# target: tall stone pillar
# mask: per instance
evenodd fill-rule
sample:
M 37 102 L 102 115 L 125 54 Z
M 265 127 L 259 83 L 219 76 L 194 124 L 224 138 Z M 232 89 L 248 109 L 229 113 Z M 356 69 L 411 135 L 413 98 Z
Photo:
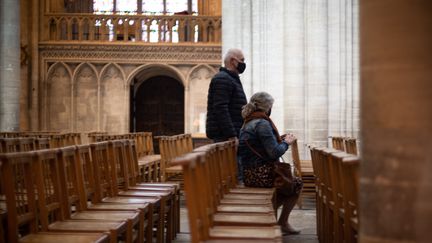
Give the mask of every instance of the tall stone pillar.
M 15 131 L 19 130 L 19 119 L 20 97 L 20 1 L 14 0 L 0 0 L 0 131 Z
M 361 0 L 360 5 L 361 97 L 361 125 L 362 149 L 360 189 L 360 241 L 365 243 L 374 242 L 430 242 L 430 227 L 432 223 L 432 185 L 431 181 L 432 161 L 432 37 L 432 2 L 428 0 Z

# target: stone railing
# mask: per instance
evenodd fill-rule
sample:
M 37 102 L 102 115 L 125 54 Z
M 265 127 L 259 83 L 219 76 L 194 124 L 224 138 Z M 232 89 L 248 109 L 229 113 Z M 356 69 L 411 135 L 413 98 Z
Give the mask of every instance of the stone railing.
M 44 34 L 44 41 L 87 41 L 92 42 L 97 41 L 120 42 L 151 42 L 176 43 L 180 42 L 207 43 L 221 43 L 221 16 L 201 16 L 179 15 L 119 15 L 115 14 L 107 15 L 83 14 L 45 14 L 45 29 L 49 32 Z

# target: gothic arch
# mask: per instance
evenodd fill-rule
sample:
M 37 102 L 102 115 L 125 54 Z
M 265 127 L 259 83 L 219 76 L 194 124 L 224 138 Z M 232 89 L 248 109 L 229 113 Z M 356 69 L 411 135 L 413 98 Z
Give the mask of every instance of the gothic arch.
M 189 87 L 192 76 L 196 74 L 198 72 L 202 70 L 207 70 L 208 72 L 212 76 L 217 73 L 217 70 L 209 65 L 205 64 L 200 64 L 191 68 L 186 76 L 186 83 L 185 87 Z
M 121 78 L 124 82 L 126 78 L 126 75 L 122 67 L 120 66 L 116 63 L 108 63 L 101 69 L 100 76 L 100 80 L 102 80 L 104 76 L 109 70 L 109 68 L 113 66 L 114 67 L 118 70 L 121 75 Z M 126 84 L 126 82 L 123 83 Z
M 98 104 L 99 94 L 99 79 L 98 74 L 96 68 L 92 65 L 88 63 L 81 63 L 76 69 L 74 73 L 73 82 L 73 113 L 74 131 L 92 131 L 99 129 L 98 113 L 99 114 Z
M 57 131 L 71 130 L 71 123 L 70 123 L 72 112 L 72 73 L 69 67 L 64 62 L 57 62 L 48 69 L 45 85 L 45 102 L 43 105 L 45 108 L 45 129 Z
M 176 68 L 170 65 L 164 64 L 146 64 L 141 66 L 140 66 L 131 72 L 127 80 L 127 84 L 130 85 L 132 82 L 134 78 L 139 77 L 139 80 L 143 81 L 153 77 L 161 75 L 168 76 L 177 80 L 185 87 L 186 87 L 186 82 L 184 77 L 180 71 Z M 137 86 L 138 86 L 142 83 L 138 83 Z
M 114 63 L 109 63 L 102 68 L 100 76 L 99 88 L 100 104 L 100 114 L 99 118 L 101 130 L 110 133 L 116 133 L 119 131 L 127 130 L 127 123 L 128 109 L 126 108 L 128 105 L 128 99 L 127 95 L 129 90 L 126 84 L 124 72 L 120 66 Z
M 205 122 L 207 107 L 207 95 L 208 89 L 211 79 L 214 75 L 216 73 L 215 69 L 208 65 L 201 64 L 194 67 L 190 70 L 187 76 L 188 88 L 186 97 L 187 101 L 187 113 L 188 115 L 186 123 L 189 127 L 188 128 L 188 132 L 195 134 L 196 133 L 205 133 Z

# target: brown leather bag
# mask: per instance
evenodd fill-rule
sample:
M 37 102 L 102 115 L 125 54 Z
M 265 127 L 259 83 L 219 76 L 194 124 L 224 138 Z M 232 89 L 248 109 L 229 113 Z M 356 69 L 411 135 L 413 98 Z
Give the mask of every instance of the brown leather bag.
M 298 194 L 301 190 L 302 188 L 302 184 L 303 184 L 300 178 L 296 177 L 294 177 L 292 173 L 291 166 L 289 163 L 285 163 L 277 162 L 274 167 L 275 175 L 274 186 L 279 194 L 281 194 L 285 196 L 290 196 L 294 194 Z
M 271 174 L 274 178 L 273 181 L 273 185 L 276 189 L 277 193 L 281 194 L 285 196 L 290 196 L 294 194 L 299 194 L 303 186 L 302 180 L 298 177 L 294 177 L 292 173 L 291 166 L 289 163 L 284 163 L 277 161 L 273 162 L 269 162 L 264 165 L 268 165 L 266 166 L 272 165 L 273 169 L 273 173 L 269 173 L 267 168 L 267 174 Z M 249 177 L 253 177 L 248 174 L 254 174 L 254 182 L 259 181 L 256 177 L 264 177 L 264 175 L 261 175 L 263 170 L 260 167 L 260 170 L 257 170 L 252 173 L 245 173 L 245 179 Z M 247 140 L 245 140 L 246 144 L 252 152 L 262 159 L 264 157 L 254 149 L 250 145 Z M 271 187 L 267 184 L 271 184 L 270 182 L 266 182 L 267 186 L 259 186 L 262 187 Z M 247 186 L 246 180 L 245 181 L 245 185 Z

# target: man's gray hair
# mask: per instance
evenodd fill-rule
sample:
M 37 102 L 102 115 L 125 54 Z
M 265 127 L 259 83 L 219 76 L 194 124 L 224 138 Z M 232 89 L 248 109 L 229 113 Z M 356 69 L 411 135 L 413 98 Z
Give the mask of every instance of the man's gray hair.
M 266 92 L 256 92 L 250 99 L 249 103 L 246 104 L 242 109 L 242 117 L 244 118 L 248 117 L 251 113 L 256 112 L 254 111 L 268 112 L 272 106 L 274 102 L 274 100 L 272 96 Z
M 243 52 L 241 50 L 236 48 L 231 48 L 233 49 L 229 49 L 225 55 L 224 60 L 224 65 L 227 66 L 229 62 L 232 59 L 230 58 L 236 57 L 241 53 Z

